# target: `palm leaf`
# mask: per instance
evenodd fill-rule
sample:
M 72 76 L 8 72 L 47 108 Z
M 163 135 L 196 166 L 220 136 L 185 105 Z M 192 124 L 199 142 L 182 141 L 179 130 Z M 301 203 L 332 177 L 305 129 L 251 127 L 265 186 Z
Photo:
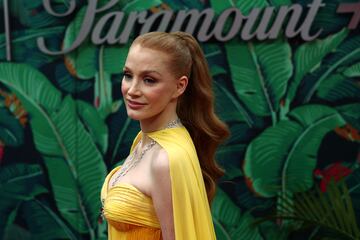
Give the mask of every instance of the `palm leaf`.
M 99 213 L 100 205 L 98 198 L 102 184 L 106 174 L 106 170 L 101 155 L 91 137 L 79 120 L 77 114 L 74 100 L 69 96 L 65 97 L 61 102 L 60 94 L 41 73 L 30 67 L 25 65 L 8 63 L 0 64 L 0 81 L 12 90 L 20 100 L 26 110 L 31 116 L 30 122 L 34 138 L 35 145 L 38 151 L 43 155 L 53 189 L 57 206 L 62 215 L 77 232 L 94 234 L 94 229 L 97 225 L 97 221 Z
M 228 60 L 230 67 L 232 80 L 237 94 L 247 107 L 255 114 L 259 116 L 266 116 L 271 115 L 273 119 L 273 123 L 276 124 L 276 112 L 278 111 L 281 99 L 285 94 L 287 83 L 292 73 L 291 52 L 289 44 L 285 41 L 280 39 L 270 43 L 239 43 L 232 42 L 225 45 Z
M 360 220 L 360 168 L 357 168 L 353 173 L 348 176 L 347 176 L 345 180 L 349 190 L 349 193 L 352 199 L 355 212 L 357 219 L 358 223 Z
M 121 73 L 123 72 L 123 68 L 125 64 L 126 57 L 129 50 L 130 44 L 114 47 L 108 47 L 104 48 L 104 51 L 102 56 L 100 56 L 103 61 L 103 70 L 108 73 L 113 74 Z
M 262 196 L 267 197 L 274 197 L 278 195 L 279 190 L 283 192 L 296 192 L 303 191 L 310 188 L 313 184 L 313 171 L 316 165 L 316 158 L 319 146 L 325 134 L 336 127 L 344 125 L 345 122 L 339 113 L 332 108 L 320 105 L 307 105 L 294 109 L 289 115 L 290 120 L 283 120 L 274 126 L 267 129 L 263 132 L 249 144 L 245 155 L 244 170 L 245 176 L 249 178 L 255 191 Z M 299 189 L 299 181 L 301 181 L 301 186 L 306 189 Z
M 65 60 L 68 66 L 78 78 L 87 80 L 95 78 L 94 91 L 95 89 L 94 98 L 94 104 L 103 120 L 112 112 L 112 105 L 113 101 L 112 94 L 112 87 L 111 74 L 118 74 L 122 72 L 126 57 L 129 48 L 129 44 L 110 47 L 108 47 L 104 44 L 99 46 L 93 45 L 88 38 L 81 45 L 81 46 L 65 56 Z M 71 22 L 66 30 L 64 41 L 64 47 L 65 49 L 71 46 L 76 38 L 79 30 L 82 26 L 83 20 L 86 14 L 86 7 L 82 7 L 79 11 L 72 22 Z M 144 1 L 133 1 L 126 4 L 134 4 L 136 6 Z M 146 2 L 148 5 L 149 1 Z
M 344 1 L 340 0 L 327 0 L 325 5 L 321 7 L 317 13 L 313 22 L 312 21 L 310 32 L 316 32 L 322 29 L 320 37 L 323 37 L 336 32 L 340 31 L 343 27 L 348 25 L 350 19 L 345 14 L 341 14 L 337 13 L 338 5 Z M 297 0 L 297 2 L 301 4 L 305 7 L 313 2 L 310 0 L 301 1 Z M 346 3 L 355 2 L 357 0 L 350 0 Z
M 21 101 L 25 109 L 29 112 L 36 111 L 40 111 L 35 103 L 40 102 L 42 103 L 42 107 L 44 111 L 49 112 L 54 111 L 60 105 L 61 99 L 61 94 L 50 82 L 43 74 L 31 67 L 27 65 L 23 64 L 5 63 L 0 63 L 0 81 L 8 87 L 19 97 L 21 97 Z M 33 120 L 38 121 L 42 121 L 46 122 L 46 119 L 41 119 L 41 117 L 34 116 Z
M 33 28 L 39 28 L 52 25 L 58 25 L 61 23 L 61 19 L 50 14 L 42 7 L 43 1 L 39 0 L 28 1 L 24 0 L 13 0 L 9 2 L 9 6 L 11 14 L 16 17 L 19 22 L 25 26 Z M 66 12 L 66 7 L 64 4 L 56 5 L 55 4 L 52 6 L 55 12 Z
M 105 72 L 109 74 L 116 74 L 121 73 L 124 65 L 128 50 L 130 45 L 128 44 L 116 46 L 111 46 L 109 47 L 104 45 L 98 46 L 92 44 L 88 38 L 81 45 L 81 46 L 65 56 L 67 62 L 75 72 L 77 77 L 84 79 L 89 79 L 94 77 L 99 72 Z M 82 7 L 78 12 L 74 19 L 67 28 L 64 39 L 64 49 L 66 49 L 72 45 L 75 40 L 82 25 L 82 23 L 86 13 L 86 7 Z M 132 2 L 138 2 L 137 0 Z
M 240 168 L 241 158 L 244 154 L 247 146 L 246 144 L 240 144 L 231 144 L 223 146 L 220 146 L 216 153 L 216 159 L 219 164 L 223 167 L 225 168 L 225 170 L 234 168 L 236 166 L 239 170 L 241 172 Z
M 55 60 L 55 57 L 46 54 L 40 51 L 37 45 L 36 40 L 37 37 L 46 37 L 49 49 L 56 48 L 61 44 L 60 41 L 62 33 L 65 27 L 61 26 L 56 27 L 42 28 L 41 30 L 37 29 L 31 29 L 16 31 L 11 31 L 11 49 L 12 47 L 11 57 L 13 62 L 25 62 L 35 67 L 40 67 Z M 5 34 L 0 34 L 0 59 L 6 61 L 6 55 L 5 46 L 6 48 Z
M 264 240 L 287 240 L 292 238 L 288 235 L 294 227 L 290 226 L 281 226 L 271 221 L 266 221 L 258 220 L 254 222 L 254 226 L 255 225 L 259 224 L 259 228 Z
M 276 7 L 287 5 L 291 5 L 292 3 L 292 1 L 290 0 L 270 0 L 268 1 L 272 4 L 269 5 L 278 6 Z
M 297 194 L 294 199 L 294 204 L 288 201 L 288 198 L 284 197 L 283 199 L 283 204 L 280 209 L 282 209 L 277 218 L 298 220 L 303 222 L 308 226 L 319 227 L 324 230 L 323 234 L 331 234 L 338 239 L 360 239 L 360 231 L 356 221 L 354 211 L 348 189 L 343 181 L 337 184 L 332 180 L 327 187 L 327 192 L 321 192 L 318 187 L 313 191 L 305 192 Z
M 75 103 L 69 96 L 64 99 L 59 111 L 51 115 L 51 123 L 56 126 L 56 134 L 60 139 L 45 139 L 47 136 L 34 134 L 35 141 L 43 144 L 47 141 L 47 147 L 40 150 L 43 154 L 48 153 L 45 157 L 45 164 L 47 165 L 50 178 L 54 191 L 56 202 L 59 210 L 72 226 L 76 227 L 79 232 L 91 232 L 95 228 L 99 214 L 100 204 L 98 198 L 102 184 L 105 178 L 106 170 L 102 157 L 90 135 L 79 120 L 76 114 L 76 108 Z M 61 154 L 54 154 L 60 150 Z M 58 149 L 58 151 L 52 151 L 52 149 Z
M 20 125 L 19 120 L 12 115 L 10 113 L 7 108 L 1 108 L 0 106 L 0 141 L 2 141 L 5 145 L 9 146 L 13 146 L 13 147 L 22 145 L 24 140 L 24 130 L 22 126 Z
M 360 62 L 357 63 L 349 67 L 343 71 L 344 75 L 347 77 L 359 77 L 360 75 Z
M 84 125 L 86 126 L 92 137 L 94 142 L 98 145 L 99 150 L 104 154 L 106 153 L 108 146 L 108 129 L 103 119 L 101 119 L 95 108 L 91 105 L 84 101 L 78 100 L 76 103 L 77 111 Z
M 129 1 L 125 0 L 120 0 L 119 2 L 118 0 L 118 5 L 121 9 L 123 11 L 127 13 L 131 12 L 132 11 L 143 11 L 159 5 L 163 2 L 160 0 L 133 0 Z
M 344 74 L 338 73 L 340 74 L 334 74 L 330 76 L 320 84 L 316 92 L 316 96 L 329 102 L 338 102 L 344 100 L 355 100 L 355 101 L 360 99 L 360 93 L 359 80 L 354 78 L 345 78 Z
M 31 240 L 31 233 L 26 229 L 16 224 L 13 224 L 8 226 L 5 233 L 3 237 L 3 240 Z
M 134 121 L 127 117 L 126 112 L 123 105 L 123 107 L 119 109 L 120 110 L 108 117 L 109 129 L 109 152 L 111 152 L 111 158 L 109 162 L 111 166 L 117 162 L 125 158 L 129 153 L 129 148 L 130 148 L 134 138 L 140 129 L 138 123 Z
M 242 175 L 241 166 L 242 161 L 244 157 L 246 148 L 248 144 L 255 134 L 244 122 L 240 124 L 233 124 L 229 125 L 231 134 L 229 139 L 223 144 L 219 148 L 216 152 L 216 159 L 219 164 L 225 169 L 226 173 L 226 178 L 233 178 L 237 176 Z
M 61 218 L 54 213 L 47 204 L 36 199 L 23 202 L 19 210 L 21 211 L 26 222 L 29 230 L 31 233 L 32 239 L 42 240 L 55 239 L 69 239 L 74 240 L 78 239 L 66 225 Z
M 77 94 L 88 89 L 92 86 L 93 86 L 93 82 L 89 81 L 83 81 L 71 75 L 68 70 L 65 65 L 61 63 L 62 64 L 57 64 L 55 68 L 55 80 L 57 84 L 62 91 L 66 93 Z
M 355 103 L 351 104 L 348 104 L 336 107 L 339 112 L 348 123 L 357 129 L 360 130 L 360 103 Z
M 34 165 L 16 164 L 14 165 L 8 166 L 0 168 L 0 189 L 1 193 L 0 204 L 0 239 L 4 235 L 4 231 L 6 227 L 12 223 L 16 215 L 18 206 L 22 201 L 31 199 L 40 194 L 48 192 L 41 184 L 43 180 L 43 173 L 39 165 Z
M 254 8 L 263 8 L 268 6 L 272 6 L 279 7 L 285 5 L 290 5 L 292 2 L 289 0 L 258 0 L 254 1 L 248 0 L 232 0 L 224 1 L 210 0 L 211 6 L 214 10 L 216 14 L 221 14 L 221 12 L 229 8 L 234 7 L 240 9 L 241 13 L 244 15 L 248 15 L 250 11 Z
M 42 170 L 39 165 L 14 164 L 0 169 L 0 190 L 4 196 L 11 198 L 14 200 L 28 200 L 39 194 L 47 192 L 47 190 L 40 184 L 43 180 L 43 174 Z M 7 204 L 0 204 L 1 207 Z M 0 200 L 4 200 L 4 197 L 0 199 Z
M 217 239 L 222 240 L 242 239 L 245 240 L 262 240 L 262 238 L 257 227 L 252 226 L 254 219 L 250 213 L 246 212 L 242 214 L 241 210 L 236 206 L 224 192 L 219 189 L 218 190 L 212 205 L 212 212 L 215 229 L 217 235 Z
M 240 9 L 242 14 L 247 15 L 250 11 L 251 9 L 256 8 L 260 8 L 268 6 L 268 4 L 267 0 L 258 0 L 254 1 L 248 0 L 234 0 L 224 1 L 210 0 L 211 6 L 214 10 L 216 14 L 220 14 L 223 11 L 229 8 L 235 7 Z
M 227 67 L 226 64 L 226 57 L 220 45 L 221 44 L 211 43 L 207 43 L 201 45 L 205 55 L 205 57 L 210 68 L 210 71 L 213 78 L 214 78 L 218 75 L 226 74 L 227 72 L 225 68 Z
M 355 35 L 343 41 L 336 49 L 336 51 L 324 60 L 324 64 L 317 71 L 310 75 L 304 78 L 303 83 L 304 83 L 299 93 L 299 98 L 304 102 L 309 102 L 318 89 L 321 84 L 332 76 L 332 75 L 337 74 L 337 69 L 343 69 L 348 66 L 353 64 L 354 62 L 358 62 L 360 58 L 360 36 Z
M 229 90 L 215 81 L 213 83 L 213 88 L 215 96 L 215 108 L 217 113 L 223 121 L 228 122 L 246 122 L 250 127 L 254 124 L 253 120 L 247 111 L 235 97 L 231 94 Z
M 294 97 L 303 78 L 307 74 L 314 71 L 321 66 L 322 61 L 325 56 L 336 49 L 336 48 L 344 39 L 347 35 L 348 31 L 344 29 L 336 34 L 328 36 L 327 38 L 317 40 L 301 45 L 297 50 L 294 57 L 295 65 L 295 69 L 294 80 L 291 82 L 287 96 L 287 101 L 291 102 Z

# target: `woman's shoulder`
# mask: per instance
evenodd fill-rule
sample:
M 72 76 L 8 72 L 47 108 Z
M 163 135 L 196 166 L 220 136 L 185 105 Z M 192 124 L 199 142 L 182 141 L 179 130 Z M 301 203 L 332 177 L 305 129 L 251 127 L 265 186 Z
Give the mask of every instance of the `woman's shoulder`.
M 168 174 L 169 170 L 169 157 L 167 152 L 164 148 L 160 147 L 156 150 L 156 152 L 155 156 L 157 157 L 152 158 L 151 162 L 150 167 L 152 174 L 157 175 L 161 175 Z
M 189 171 L 196 166 L 198 167 L 199 162 L 196 151 L 195 147 L 189 134 L 186 128 L 175 128 L 173 129 L 169 129 L 158 134 L 150 136 L 157 142 L 161 149 L 157 158 L 158 162 L 154 164 L 159 164 L 160 167 L 165 167 L 161 164 L 169 164 L 171 168 L 177 169 L 179 171 Z
M 173 162 L 182 162 L 187 159 L 197 157 L 195 147 L 190 136 L 190 135 L 185 127 L 179 127 L 175 128 L 170 128 L 157 131 L 149 133 L 147 133 L 149 137 L 155 141 L 159 146 L 161 150 L 158 153 L 156 158 L 160 161 L 164 161 L 167 160 Z M 133 144 L 131 149 L 133 150 L 143 133 L 142 134 L 141 130 L 134 140 Z

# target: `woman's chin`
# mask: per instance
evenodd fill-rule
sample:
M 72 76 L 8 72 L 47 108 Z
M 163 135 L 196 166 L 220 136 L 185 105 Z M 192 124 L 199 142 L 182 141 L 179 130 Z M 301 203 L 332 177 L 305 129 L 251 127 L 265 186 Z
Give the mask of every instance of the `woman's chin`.
M 128 117 L 132 119 L 132 120 L 139 121 L 143 119 L 144 119 L 145 116 L 143 114 L 136 112 L 132 110 L 127 110 L 127 113 Z
M 139 121 L 143 118 L 137 116 L 137 115 L 132 114 L 128 114 L 128 117 L 133 120 L 138 121 Z

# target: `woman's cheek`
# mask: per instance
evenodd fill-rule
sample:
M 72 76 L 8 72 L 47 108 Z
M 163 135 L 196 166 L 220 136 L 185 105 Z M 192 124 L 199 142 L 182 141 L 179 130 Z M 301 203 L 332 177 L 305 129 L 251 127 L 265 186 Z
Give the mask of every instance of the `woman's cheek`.
M 128 89 L 128 87 L 125 81 L 123 79 L 121 86 L 121 90 L 123 98 L 126 94 Z

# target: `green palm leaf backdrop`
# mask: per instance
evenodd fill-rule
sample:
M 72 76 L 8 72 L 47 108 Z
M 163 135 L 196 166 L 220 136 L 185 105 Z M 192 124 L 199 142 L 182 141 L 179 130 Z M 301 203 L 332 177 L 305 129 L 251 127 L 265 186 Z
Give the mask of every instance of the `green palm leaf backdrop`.
M 201 43 L 212 72 L 217 113 L 230 127 L 231 137 L 217 150 L 217 160 L 227 173 L 220 179 L 217 194 L 212 206 L 213 219 L 218 240 L 337 239 L 359 239 L 360 207 L 360 81 L 360 40 L 359 29 L 346 29 L 351 15 L 336 14 L 337 6 L 342 2 L 358 2 L 354 0 L 328 0 L 318 13 L 312 25 L 314 31 L 319 28 L 325 29 L 316 40 L 305 42 L 297 37 L 289 39 L 280 34 L 276 40 L 246 41 L 236 38 L 226 42 L 213 40 Z M 107 173 L 124 159 L 139 128 L 137 123 L 127 118 L 120 90 L 122 68 L 130 43 L 113 45 L 94 45 L 88 38 L 76 49 L 65 55 L 51 56 L 40 51 L 35 40 L 39 37 L 46 37 L 48 49 L 68 48 L 73 43 L 80 30 L 88 1 L 76 0 L 76 9 L 69 17 L 61 18 L 50 15 L 43 6 L 43 0 L 9 0 L 12 60 L 6 60 L 6 41 L 5 28 L 1 25 L 0 49 L 0 239 L 106 239 L 106 224 L 100 217 L 100 189 Z M 277 9 L 281 6 L 296 3 L 306 7 L 311 0 L 231 0 L 227 1 L 213 0 L 120 0 L 112 8 L 96 16 L 95 22 L 103 15 L 112 11 L 123 11 L 126 17 L 130 12 L 147 10 L 149 14 L 164 10 L 213 9 L 217 16 L 224 10 L 232 7 L 239 8 L 245 16 L 254 8 L 273 7 Z M 52 0 L 52 8 L 57 12 L 66 12 L 71 0 Z M 140 33 L 137 28 L 130 35 L 130 40 Z M 1 17 L 4 18 L 4 0 L 1 0 Z M 106 4 L 108 0 L 98 0 L 99 4 Z

